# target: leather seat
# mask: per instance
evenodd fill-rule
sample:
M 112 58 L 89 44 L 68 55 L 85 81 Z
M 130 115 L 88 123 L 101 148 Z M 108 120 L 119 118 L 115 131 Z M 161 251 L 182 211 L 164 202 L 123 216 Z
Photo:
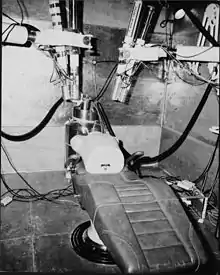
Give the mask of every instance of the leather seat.
M 191 223 L 178 199 L 170 187 L 160 179 L 140 179 L 135 173 L 125 170 L 119 174 L 105 175 L 87 173 L 80 163 L 73 178 L 74 188 L 79 196 L 82 207 L 87 211 L 90 217 L 100 238 L 107 248 L 115 262 L 123 273 L 128 274 L 145 274 L 169 272 L 186 271 L 194 271 L 207 262 L 207 257 L 202 245 Z

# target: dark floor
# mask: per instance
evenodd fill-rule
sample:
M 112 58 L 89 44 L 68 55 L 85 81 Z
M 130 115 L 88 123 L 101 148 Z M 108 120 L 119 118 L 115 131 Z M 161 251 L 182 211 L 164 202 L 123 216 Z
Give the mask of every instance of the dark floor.
M 97 273 L 102 274 L 109 273 L 111 274 L 120 273 L 116 266 L 107 266 L 97 265 L 81 258 L 76 255 L 71 246 L 70 237 L 73 230 L 84 221 L 88 221 L 88 216 L 79 206 L 76 199 L 72 197 L 66 197 L 58 200 L 54 203 L 44 201 L 40 201 L 28 203 L 14 201 L 6 207 L 1 207 L 0 260 L 0 270 L 9 271 L 51 272 L 79 272 L 83 274 L 92 273 Z M 51 189 L 62 188 L 68 185 L 64 177 L 64 172 L 41 172 L 23 175 L 33 187 L 39 191 L 46 192 Z M 202 226 L 202 232 L 204 232 L 208 241 L 212 248 L 213 255 L 219 260 L 218 264 L 220 264 L 220 256 L 217 243 L 208 224 Z M 22 187 L 22 183 L 15 174 L 6 175 L 6 179 L 9 185 L 13 188 L 18 188 Z M 150 172 L 154 175 L 162 175 L 162 172 L 157 169 Z

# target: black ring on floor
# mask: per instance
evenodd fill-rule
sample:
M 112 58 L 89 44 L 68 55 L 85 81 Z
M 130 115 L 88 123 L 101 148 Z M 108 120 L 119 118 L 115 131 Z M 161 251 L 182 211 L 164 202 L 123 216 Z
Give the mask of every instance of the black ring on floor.
M 79 225 L 73 232 L 71 236 L 71 243 L 74 250 L 81 257 L 93 262 L 101 264 L 115 265 L 115 263 L 112 258 L 110 254 L 106 249 L 107 248 L 103 246 L 92 241 L 87 234 L 87 230 L 90 226 L 90 220 Z

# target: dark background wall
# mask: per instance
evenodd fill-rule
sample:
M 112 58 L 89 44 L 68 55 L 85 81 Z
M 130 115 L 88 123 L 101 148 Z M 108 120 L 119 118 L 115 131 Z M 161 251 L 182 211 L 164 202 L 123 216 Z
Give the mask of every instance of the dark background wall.
M 164 83 L 158 76 L 158 66 L 155 65 L 143 70 L 138 77 L 129 106 L 111 102 L 110 97 L 114 81 L 110 85 L 103 102 L 111 123 L 115 126 L 116 132 L 131 152 L 140 149 L 144 150 L 147 155 L 153 156 L 167 149 L 181 135 L 192 115 L 205 89 L 205 85 L 194 87 L 185 83 L 172 72 L 166 91 Z M 53 68 L 50 60 L 35 49 L 3 48 L 3 83 L 2 87 L 3 99 L 3 124 L 5 131 L 13 133 L 23 133 L 34 127 L 44 116 L 49 108 L 60 96 L 60 90 L 48 82 Z M 117 60 L 118 54 L 118 47 L 122 44 L 132 5 L 132 1 L 126 0 L 85 0 L 84 5 L 84 32 L 93 34 L 98 40 L 98 47 L 100 54 L 99 60 Z M 18 145 L 10 142 L 5 143 L 19 169 L 23 171 L 35 171 L 47 169 L 58 170 L 63 169 L 64 149 L 64 130 L 63 125 L 70 113 L 69 105 L 65 104 L 59 109 L 47 128 L 36 138 Z M 176 153 L 162 163 L 165 168 L 183 177 L 192 179 L 198 175 L 205 166 L 212 151 L 216 136 L 207 130 L 214 125 L 218 125 L 218 106 L 214 92 L 210 97 L 188 139 Z M 34 25 L 40 29 L 51 28 L 51 24 L 47 0 L 23 0 L 24 5 L 25 21 Z M 94 68 L 89 59 L 85 59 L 83 75 L 84 83 L 84 92 L 94 95 L 94 74 L 96 70 L 96 81 L 97 91 L 101 88 L 114 64 L 110 63 L 101 63 Z M 183 20 L 175 23 L 173 40 L 174 44 L 195 45 L 199 33 L 186 16 Z M 3 11 L 17 19 L 20 18 L 20 11 L 15 0 L 4 0 L 3 5 Z M 159 23 L 166 17 L 162 11 L 151 42 L 166 42 L 165 29 L 160 28 Z M 204 5 L 200 4 L 192 11 L 202 20 Z M 10 167 L 4 162 L 4 171 L 11 171 Z M 217 164 L 215 160 L 211 176 L 212 177 Z M 203 72 L 207 73 L 207 66 L 202 66 Z M 164 120 L 162 129 L 161 124 L 162 117 Z M 164 101 L 165 95 L 167 99 L 165 106 Z

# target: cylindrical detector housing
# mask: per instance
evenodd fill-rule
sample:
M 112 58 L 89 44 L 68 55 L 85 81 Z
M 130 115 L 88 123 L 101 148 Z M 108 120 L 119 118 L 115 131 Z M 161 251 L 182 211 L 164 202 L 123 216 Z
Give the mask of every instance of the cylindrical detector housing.
M 74 117 L 81 120 L 82 121 L 96 121 L 98 118 L 97 112 L 93 109 L 91 105 L 91 101 L 89 100 L 83 100 L 83 101 L 79 106 L 75 106 L 73 109 L 73 117 Z
M 133 70 L 136 60 L 131 60 L 127 63 L 122 63 L 118 65 L 117 72 L 114 89 L 112 95 L 112 100 L 127 104 L 129 100 L 131 94 L 130 87 L 131 89 L 132 80 L 132 76 Z M 122 80 L 122 76 L 124 76 L 125 74 L 126 71 L 126 77 Z
M 128 44 L 132 44 L 134 41 L 136 36 L 139 19 L 140 14 L 142 9 L 143 3 L 143 1 L 141 0 L 135 0 L 133 5 L 133 9 L 130 17 L 128 26 L 124 42 Z
M 98 115 L 96 111 L 91 108 L 90 101 L 84 100 L 80 106 L 75 106 L 73 109 L 73 118 L 65 123 L 65 163 L 70 156 L 76 153 L 72 148 L 70 145 L 70 140 L 76 135 L 86 135 L 90 132 L 95 131 L 101 131 L 101 127 L 98 119 Z

